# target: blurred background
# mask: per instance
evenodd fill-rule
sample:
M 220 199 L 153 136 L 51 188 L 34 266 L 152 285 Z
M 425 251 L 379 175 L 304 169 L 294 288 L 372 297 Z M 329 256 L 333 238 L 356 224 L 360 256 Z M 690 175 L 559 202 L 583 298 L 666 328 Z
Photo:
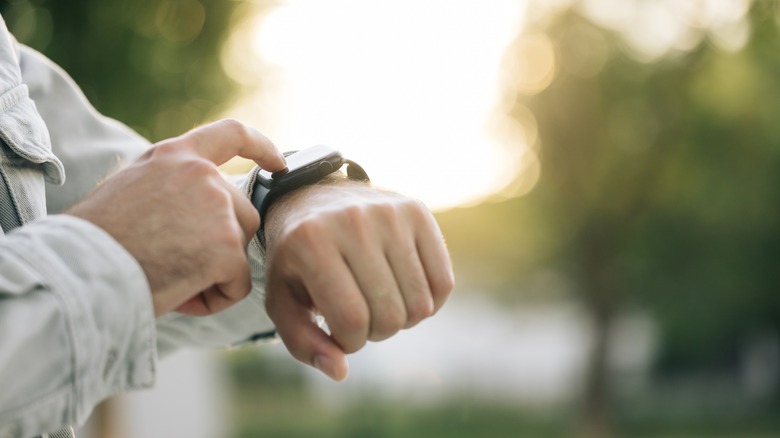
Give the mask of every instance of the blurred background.
M 383 343 L 371 344 L 351 358 L 351 376 L 337 385 L 290 359 L 281 344 L 229 352 L 182 352 L 160 363 L 157 389 L 112 399 L 100 406 L 83 433 L 95 437 L 396 437 L 778 437 L 780 428 L 780 2 L 767 0 L 278 0 L 4 0 L 0 12 L 19 41 L 41 50 L 69 72 L 100 111 L 124 122 L 155 142 L 219 117 L 234 116 L 261 129 L 284 150 L 325 142 L 363 164 L 377 184 L 421 198 L 435 210 L 453 257 L 458 284 L 450 303 L 434 318 Z M 233 161 L 224 170 L 241 173 L 248 163 Z

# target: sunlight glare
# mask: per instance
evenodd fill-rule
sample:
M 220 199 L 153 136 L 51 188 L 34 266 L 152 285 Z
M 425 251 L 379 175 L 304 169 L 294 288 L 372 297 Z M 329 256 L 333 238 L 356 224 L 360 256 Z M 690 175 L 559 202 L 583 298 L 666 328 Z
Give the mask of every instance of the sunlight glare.
M 522 36 L 516 43 L 516 53 L 511 57 L 505 72 L 509 77 L 506 82 L 507 86 L 513 88 L 515 92 L 531 95 L 541 92 L 550 85 L 555 75 L 556 63 L 553 44 L 545 34 L 531 34 Z
M 259 79 L 261 91 L 240 101 L 227 115 L 239 117 L 261 129 L 284 151 L 323 143 L 339 149 L 364 166 L 375 183 L 424 200 L 431 208 L 440 209 L 472 202 L 496 192 L 515 181 L 517 172 L 528 166 L 524 159 L 526 146 L 521 135 L 508 137 L 506 129 L 499 136 L 490 130 L 490 118 L 500 99 L 499 70 L 506 48 L 517 35 L 523 16 L 523 6 L 512 0 L 417 1 L 401 0 L 390 2 L 351 0 L 288 0 L 255 25 L 251 41 L 242 43 L 252 51 L 242 56 L 262 60 L 271 76 Z

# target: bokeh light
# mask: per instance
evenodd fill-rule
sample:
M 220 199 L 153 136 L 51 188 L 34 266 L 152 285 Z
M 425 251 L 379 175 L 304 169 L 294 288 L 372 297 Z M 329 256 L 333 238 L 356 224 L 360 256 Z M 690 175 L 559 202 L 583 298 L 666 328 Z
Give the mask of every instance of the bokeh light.
M 500 67 L 506 49 L 518 32 L 523 15 L 522 3 L 506 0 L 487 3 L 474 0 L 454 2 L 430 1 L 363 2 L 354 0 L 305 1 L 291 0 L 238 29 L 224 57 L 232 76 L 246 84 L 261 83 L 262 92 L 247 93 L 226 115 L 240 118 L 262 129 L 282 150 L 295 149 L 321 143 L 334 146 L 365 166 L 375 183 L 421 199 L 437 210 L 481 199 L 508 186 L 529 163 L 522 129 L 507 127 L 498 135 L 493 131 L 495 109 L 500 99 Z M 549 44 L 541 37 L 528 41 L 528 65 L 540 65 L 528 71 L 528 87 L 541 88 L 552 79 L 553 64 Z
M 658 1 L 636 0 L 582 0 L 579 4 L 580 11 L 594 22 L 606 28 L 613 29 L 623 36 L 628 53 L 638 60 L 645 62 L 653 62 L 663 57 L 672 51 L 688 51 L 696 47 L 706 34 L 719 48 L 730 51 L 737 51 L 745 45 L 750 35 L 750 27 L 746 16 L 752 0 L 700 0 L 684 1 L 668 0 Z

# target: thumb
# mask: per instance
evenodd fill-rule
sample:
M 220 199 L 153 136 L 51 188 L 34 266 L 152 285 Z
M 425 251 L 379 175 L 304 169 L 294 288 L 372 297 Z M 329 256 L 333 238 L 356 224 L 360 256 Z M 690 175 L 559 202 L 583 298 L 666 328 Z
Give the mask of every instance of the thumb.
M 345 354 L 335 341 L 317 324 L 315 312 L 310 306 L 305 306 L 296 299 L 292 290 L 286 286 L 278 286 L 268 293 L 266 299 L 266 308 L 269 316 L 275 323 L 277 332 L 291 355 L 301 362 L 316 368 L 335 381 L 344 381 L 348 374 L 348 364 Z

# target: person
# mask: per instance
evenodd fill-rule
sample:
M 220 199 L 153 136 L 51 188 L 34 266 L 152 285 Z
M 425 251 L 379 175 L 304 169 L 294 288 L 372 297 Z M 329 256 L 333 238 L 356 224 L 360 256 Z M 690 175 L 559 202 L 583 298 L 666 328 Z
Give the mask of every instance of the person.
M 339 381 L 348 374 L 346 355 L 360 350 L 367 341 L 381 341 L 433 315 L 444 304 L 454 285 L 452 268 L 443 238 L 432 215 L 421 202 L 359 182 L 337 179 L 299 189 L 274 202 L 264 223 L 266 251 L 257 246 L 258 214 L 247 198 L 251 183 L 234 188 L 219 172 L 217 166 L 234 156 L 246 157 L 271 172 L 285 168 L 285 159 L 263 134 L 234 120 L 218 121 L 152 145 L 122 124 L 99 115 L 64 72 L 38 52 L 16 43 L 0 18 L 0 226 L 0 436 L 32 436 L 83 423 L 97 403 L 115 393 L 153 386 L 157 359 L 181 347 L 230 345 L 278 335 L 293 357 Z M 328 333 L 315 322 L 317 314 L 327 321 Z

